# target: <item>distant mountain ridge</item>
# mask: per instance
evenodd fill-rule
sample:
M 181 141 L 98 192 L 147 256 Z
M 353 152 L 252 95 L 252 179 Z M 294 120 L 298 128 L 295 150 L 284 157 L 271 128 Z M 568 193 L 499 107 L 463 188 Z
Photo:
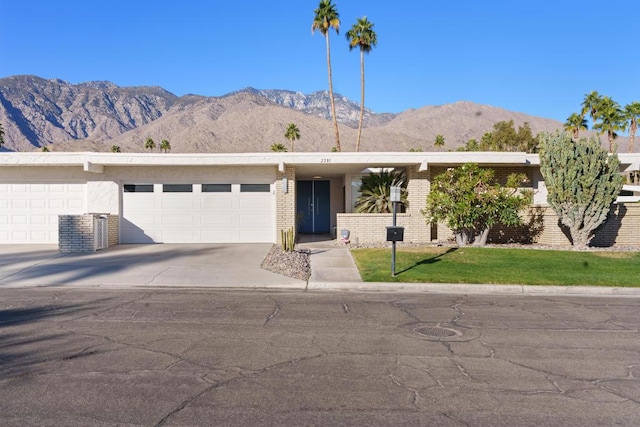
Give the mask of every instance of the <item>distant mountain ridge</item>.
M 13 76 L 0 79 L 0 119 L 5 131 L 5 149 L 17 151 L 34 151 L 45 145 L 53 151 L 108 151 L 112 145 L 119 145 L 124 152 L 144 151 L 144 140 L 149 136 L 156 140 L 169 139 L 173 152 L 254 152 L 269 151 L 271 144 L 280 143 L 290 147 L 283 134 L 288 123 L 297 123 L 302 138 L 296 142 L 295 151 L 329 151 L 333 145 L 333 128 L 330 122 L 330 102 L 326 90 L 307 94 L 286 90 L 263 90 L 247 88 L 218 97 L 208 97 L 190 94 L 179 97 L 160 87 L 120 87 L 108 81 L 96 81 L 74 84 L 57 79 L 45 79 L 34 76 Z M 563 126 L 560 122 L 470 102 L 461 101 L 456 103 L 409 110 L 398 114 L 378 113 L 365 109 L 365 122 L 362 139 L 362 151 L 406 151 L 410 149 L 432 151 L 456 149 L 470 138 L 479 138 L 498 121 L 513 119 L 517 127 L 527 121 L 534 132 L 552 131 Z M 358 104 L 336 93 L 336 105 L 343 151 L 354 150 L 360 109 Z M 445 136 L 445 146 L 436 149 L 433 145 L 437 133 Z

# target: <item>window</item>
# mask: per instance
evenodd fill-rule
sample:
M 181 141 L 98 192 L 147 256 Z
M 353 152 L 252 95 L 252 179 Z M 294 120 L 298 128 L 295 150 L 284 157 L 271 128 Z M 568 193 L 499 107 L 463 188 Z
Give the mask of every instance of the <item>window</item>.
M 175 192 L 190 192 L 194 191 L 192 189 L 193 185 L 191 184 L 163 184 L 163 191 L 164 193 Z
M 202 192 L 215 192 L 228 193 L 232 191 L 231 186 L 231 184 L 202 184 Z
M 269 192 L 271 191 L 270 186 L 270 184 L 241 184 L 240 192 Z
M 154 192 L 154 189 L 153 184 L 125 184 L 124 187 L 124 192 L 133 193 L 150 193 Z

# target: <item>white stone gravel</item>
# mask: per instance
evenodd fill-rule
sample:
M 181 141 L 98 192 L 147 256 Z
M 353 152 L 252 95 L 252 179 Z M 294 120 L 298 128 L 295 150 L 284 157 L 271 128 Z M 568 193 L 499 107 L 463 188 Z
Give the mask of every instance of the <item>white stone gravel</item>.
M 271 272 L 298 279 L 306 281 L 311 277 L 310 257 L 310 252 L 306 249 L 299 249 L 289 252 L 283 251 L 280 245 L 273 245 L 273 246 L 261 264 L 261 268 Z

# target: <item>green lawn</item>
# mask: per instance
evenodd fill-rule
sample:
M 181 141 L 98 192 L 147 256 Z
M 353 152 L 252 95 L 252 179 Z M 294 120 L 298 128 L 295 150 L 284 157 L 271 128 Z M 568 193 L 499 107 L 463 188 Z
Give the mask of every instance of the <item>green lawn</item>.
M 543 285 L 580 285 L 595 286 L 640 287 L 640 252 L 578 251 L 564 251 L 504 248 L 467 248 L 424 247 L 426 248 L 398 248 L 396 254 L 396 277 L 391 277 L 391 249 L 353 249 L 352 253 L 364 281 L 379 282 L 465 283 Z

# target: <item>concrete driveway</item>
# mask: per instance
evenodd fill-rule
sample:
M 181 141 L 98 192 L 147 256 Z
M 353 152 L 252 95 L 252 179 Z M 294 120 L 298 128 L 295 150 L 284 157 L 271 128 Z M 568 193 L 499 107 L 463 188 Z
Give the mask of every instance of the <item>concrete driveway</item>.
M 202 287 L 305 288 L 306 282 L 269 272 L 259 267 L 272 245 L 267 244 L 171 244 L 121 245 L 89 254 L 63 254 L 58 252 L 57 245 L 0 245 L 0 287 L 47 286 L 143 287 L 174 286 Z

